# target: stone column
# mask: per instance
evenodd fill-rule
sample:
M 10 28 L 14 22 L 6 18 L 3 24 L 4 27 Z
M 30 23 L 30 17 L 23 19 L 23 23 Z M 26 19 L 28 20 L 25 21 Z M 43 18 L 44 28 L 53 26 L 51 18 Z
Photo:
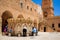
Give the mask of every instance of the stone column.
M 0 35 L 2 35 L 2 19 L 0 17 Z

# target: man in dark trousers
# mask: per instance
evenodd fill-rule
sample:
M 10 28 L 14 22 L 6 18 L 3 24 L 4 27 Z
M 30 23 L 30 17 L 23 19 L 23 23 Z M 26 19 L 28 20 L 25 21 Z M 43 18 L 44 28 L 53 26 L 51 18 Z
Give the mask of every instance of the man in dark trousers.
M 23 29 L 23 35 L 24 37 L 27 36 L 27 30 L 25 29 Z
M 36 27 L 33 27 L 32 30 L 32 36 L 34 36 L 34 33 L 37 37 L 37 31 Z
M 24 26 L 23 31 L 23 35 L 24 37 L 27 36 L 27 28 L 28 27 Z

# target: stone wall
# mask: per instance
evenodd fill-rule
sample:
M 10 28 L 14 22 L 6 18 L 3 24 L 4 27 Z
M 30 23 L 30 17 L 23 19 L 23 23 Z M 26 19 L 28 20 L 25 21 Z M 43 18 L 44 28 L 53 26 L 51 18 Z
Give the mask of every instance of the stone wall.
M 58 24 L 60 24 L 60 17 L 59 16 L 56 16 L 52 18 L 49 18 L 47 20 L 48 25 L 51 27 L 53 30 L 57 31 L 60 30 L 59 25 Z M 54 25 L 53 25 L 54 24 Z M 54 26 L 54 27 L 53 27 Z
M 0 17 L 0 35 L 2 35 L 2 19 Z
M 34 20 L 37 20 L 35 21 L 37 24 L 36 26 L 38 30 L 38 25 L 40 17 L 39 18 L 40 14 L 39 15 L 37 9 L 39 6 L 38 5 L 34 3 L 30 0 L 25 0 L 27 1 L 23 0 L 0 0 L 0 16 L 2 19 L 2 14 L 6 11 L 8 11 L 12 14 L 13 18 L 13 19 L 17 19 L 19 15 L 21 15 L 25 18 L 23 19 L 27 19 L 30 18 L 34 23 Z M 21 3 L 23 3 L 23 7 L 21 9 Z M 2 22 L 1 20 L 0 24 Z M 28 9 L 27 7 L 28 5 Z M 41 10 L 42 10 L 42 9 L 41 8 Z M 42 14 L 42 13 L 41 12 L 41 14 Z M 42 19 L 42 18 L 41 17 L 41 19 Z

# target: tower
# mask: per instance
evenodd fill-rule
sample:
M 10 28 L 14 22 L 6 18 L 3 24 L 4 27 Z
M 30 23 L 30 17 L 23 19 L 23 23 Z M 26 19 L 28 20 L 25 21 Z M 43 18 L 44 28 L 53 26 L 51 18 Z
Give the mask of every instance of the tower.
M 54 13 L 53 2 L 52 0 L 42 0 L 42 4 L 43 14 L 45 18 L 49 18 L 54 16 Z

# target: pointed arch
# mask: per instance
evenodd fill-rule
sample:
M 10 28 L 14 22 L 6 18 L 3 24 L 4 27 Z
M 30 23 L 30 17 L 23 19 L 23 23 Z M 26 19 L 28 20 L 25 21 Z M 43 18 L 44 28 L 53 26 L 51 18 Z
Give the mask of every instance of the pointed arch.
M 4 32 L 4 28 L 8 25 L 7 19 L 12 18 L 13 18 L 13 16 L 11 12 L 9 11 L 5 11 L 3 12 L 1 18 L 2 16 L 2 32 Z
M 22 14 L 21 14 L 17 16 L 19 17 L 17 18 L 24 18 Z

